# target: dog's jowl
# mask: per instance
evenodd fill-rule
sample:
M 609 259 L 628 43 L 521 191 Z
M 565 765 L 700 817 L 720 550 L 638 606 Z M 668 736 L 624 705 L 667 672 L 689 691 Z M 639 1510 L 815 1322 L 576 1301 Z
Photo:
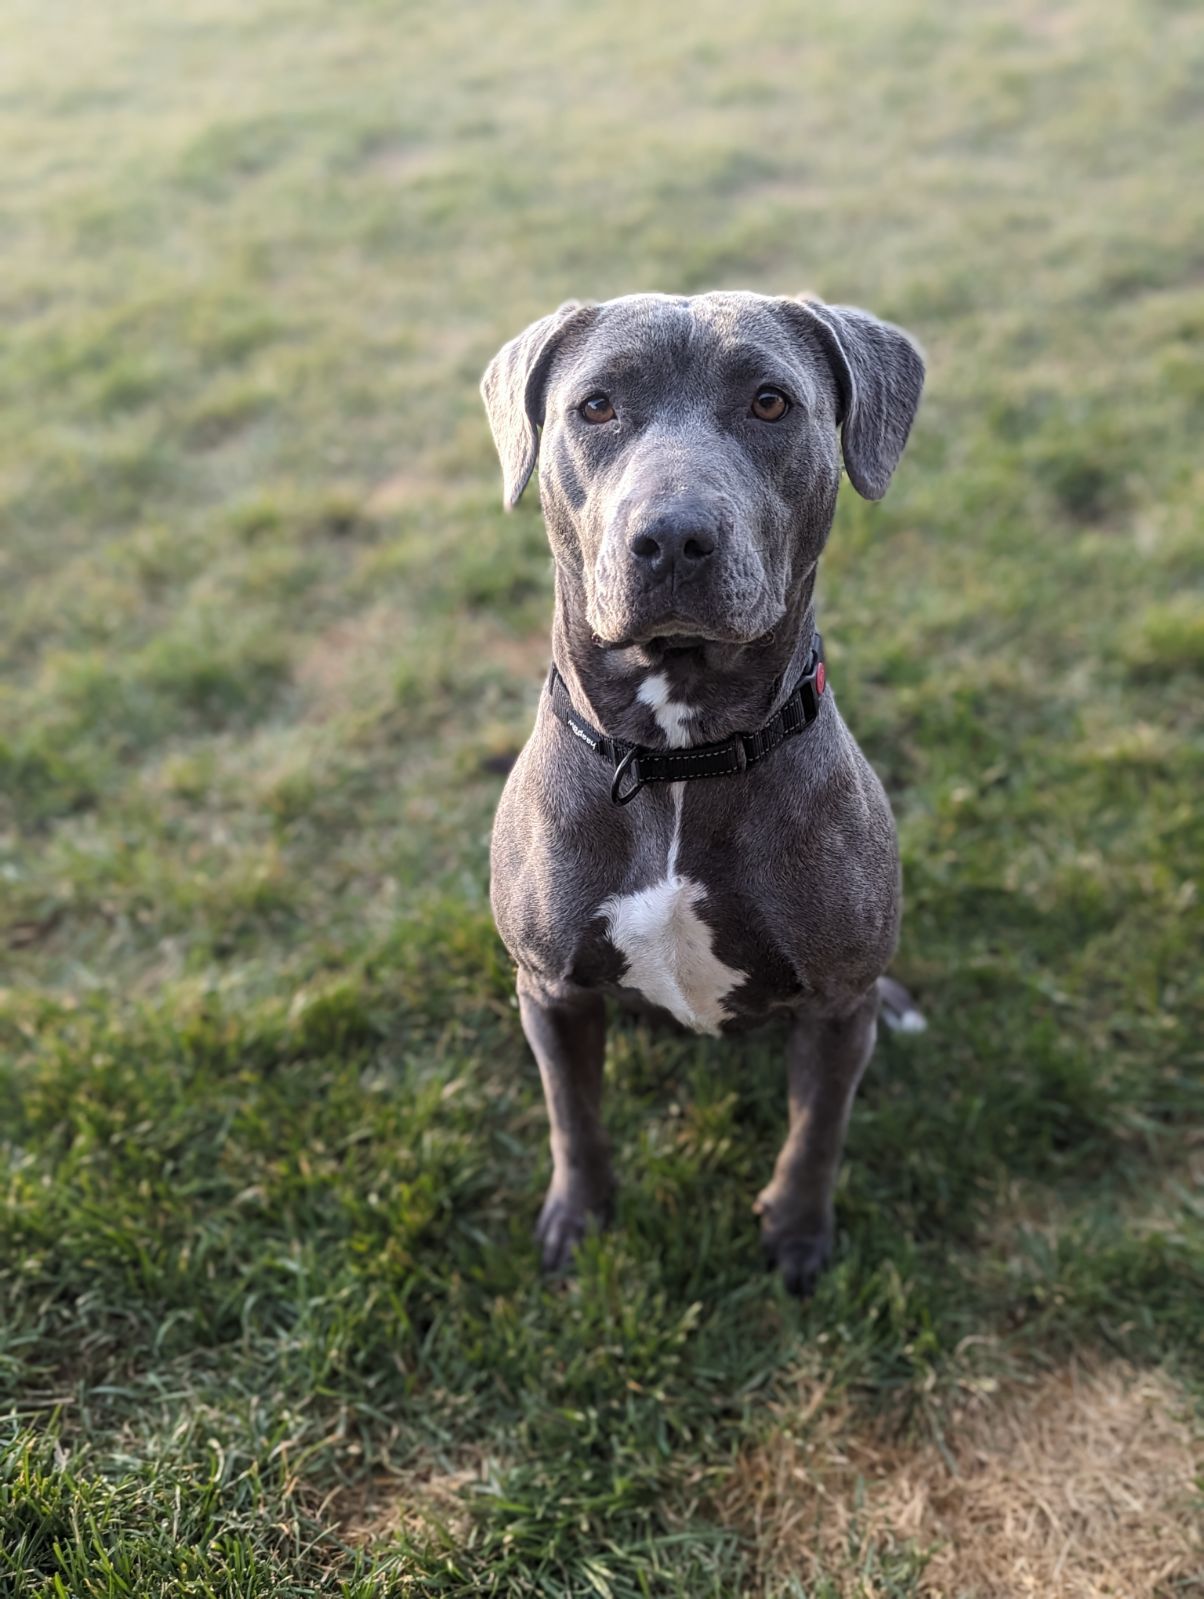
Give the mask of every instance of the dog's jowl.
M 839 715 L 816 627 L 813 593 L 843 466 L 858 493 L 879 499 L 899 461 L 921 394 L 924 363 L 907 335 L 858 309 L 748 294 L 720 293 L 684 298 L 638 294 L 598 305 L 566 304 L 509 342 L 489 365 L 481 387 L 503 467 L 505 503 L 515 505 L 535 467 L 556 570 L 551 670 L 533 734 L 510 775 L 496 816 L 491 891 L 498 928 L 517 966 L 521 1022 L 541 1072 L 551 1126 L 553 1174 L 537 1227 L 547 1268 L 563 1267 L 590 1222 L 608 1219 L 614 1182 L 601 1105 L 607 995 L 634 1001 L 700 1033 L 725 1034 L 778 1014 L 788 1018 L 788 1132 L 771 1178 L 757 1200 L 764 1246 L 794 1292 L 809 1293 L 832 1248 L 834 1182 L 854 1092 L 872 1050 L 879 1013 L 907 1028 L 922 1025 L 903 988 L 883 975 L 895 948 L 900 910 L 899 864 L 892 816 L 881 786 Z

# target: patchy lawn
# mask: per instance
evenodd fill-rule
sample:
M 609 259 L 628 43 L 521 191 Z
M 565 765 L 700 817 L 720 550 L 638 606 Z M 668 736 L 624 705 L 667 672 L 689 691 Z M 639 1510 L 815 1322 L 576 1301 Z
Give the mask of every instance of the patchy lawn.
M 473 1594 L 1172 1599 L 1201 1591 L 1198 1404 L 1204 1390 L 1200 957 L 1204 200 L 1198 164 L 1204 25 L 1177 0 L 932 7 L 894 0 L 815 10 L 762 0 L 743 6 L 455 7 L 269 0 L 47 7 L 20 0 L 0 18 L 0 398 L 0 1593 L 27 1598 Z M 799 1308 L 761 1270 L 749 1208 L 783 1129 L 784 1087 L 773 1037 L 721 1047 L 619 1026 L 609 1052 L 610 1114 L 623 1186 L 616 1231 L 586 1247 L 574 1282 L 542 1285 L 529 1232 L 546 1177 L 545 1118 L 487 908 L 487 833 L 505 762 L 529 728 L 546 658 L 550 563 L 533 509 L 506 518 L 476 380 L 501 340 L 566 297 L 725 286 L 823 293 L 901 321 L 929 350 L 930 387 L 909 454 L 881 507 L 845 499 L 822 573 L 821 617 L 844 712 L 888 785 L 900 824 L 909 905 L 898 966 L 931 1018 L 926 1036 L 885 1038 L 859 1098 L 839 1199 L 839 1257 L 813 1303 Z

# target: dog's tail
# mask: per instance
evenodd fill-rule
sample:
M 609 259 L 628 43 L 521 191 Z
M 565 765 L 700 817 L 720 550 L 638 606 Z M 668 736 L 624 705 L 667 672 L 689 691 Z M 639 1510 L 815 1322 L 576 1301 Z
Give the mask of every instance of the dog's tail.
M 907 1033 L 919 1033 L 926 1030 L 927 1022 L 908 990 L 895 979 L 885 975 L 878 978 L 877 983 L 880 999 L 880 1018 L 891 1030 Z

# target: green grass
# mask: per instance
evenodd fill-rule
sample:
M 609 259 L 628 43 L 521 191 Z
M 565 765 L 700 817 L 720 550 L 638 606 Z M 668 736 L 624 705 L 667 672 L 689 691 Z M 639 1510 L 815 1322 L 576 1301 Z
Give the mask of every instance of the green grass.
M 1195 166 L 1204 29 L 1182 4 L 933 7 L 902 0 L 802 11 L 779 0 L 693 7 L 680 25 L 652 5 L 501 7 L 131 0 L 117 7 L 12 5 L 0 23 L 0 402 L 0 1592 L 25 1599 L 342 1594 L 785 1595 L 751 1529 L 722 1523 L 722 1482 L 811 1373 L 867 1420 L 906 1427 L 965 1388 L 1093 1351 L 1164 1366 L 1204 1394 L 1204 1230 L 1190 1164 L 1199 1123 L 1200 577 L 1204 195 Z M 571 1284 L 542 1285 L 529 1232 L 546 1174 L 543 1110 L 487 909 L 487 836 L 502 757 L 526 736 L 545 660 L 550 561 L 532 508 L 507 519 L 475 384 L 501 340 L 566 297 L 726 286 L 824 293 L 901 321 L 929 350 L 929 390 L 907 459 L 881 508 L 844 500 L 822 574 L 821 615 L 842 708 L 888 785 L 900 824 L 909 904 L 898 965 L 932 1019 L 922 1040 L 885 1039 L 856 1108 L 840 1196 L 840 1255 L 812 1305 L 797 1308 L 760 1269 L 748 1203 L 769 1170 L 784 1114 L 778 1040 L 719 1047 L 618 1027 L 609 1053 L 610 1114 L 623 1186 L 616 1232 L 587 1246 Z M 807 1597 L 919 1594 L 924 1551 L 880 1546 L 833 1570 Z

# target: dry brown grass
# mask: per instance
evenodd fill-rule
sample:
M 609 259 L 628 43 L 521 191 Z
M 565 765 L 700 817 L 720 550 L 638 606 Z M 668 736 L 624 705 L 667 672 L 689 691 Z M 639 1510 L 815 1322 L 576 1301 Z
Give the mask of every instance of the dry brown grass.
M 427 475 L 408 470 L 400 470 L 377 483 L 364 504 L 364 514 L 373 519 L 384 519 L 431 498 L 442 487 L 437 480 Z
M 410 624 L 404 612 L 398 607 L 381 603 L 335 622 L 315 637 L 297 666 L 295 676 L 305 696 L 305 718 L 312 722 L 325 722 L 349 709 L 365 691 L 371 691 L 383 674 L 387 678 L 392 652 Z
M 467 1532 L 470 1513 L 464 1490 L 488 1476 L 488 1464 L 482 1457 L 474 1456 L 450 1466 L 431 1460 L 417 1462 L 401 1472 L 381 1473 L 335 1491 L 320 1508 L 319 1515 L 348 1545 L 364 1547 L 397 1537 L 399 1533 L 428 1534 L 439 1527 L 455 1542 Z
M 1204 1593 L 1204 1540 L 1195 1477 L 1200 1468 L 1198 1433 L 1189 1419 L 1190 1400 L 1166 1375 L 1116 1363 L 1091 1369 L 1072 1363 L 1030 1386 L 982 1397 L 946 1417 L 928 1442 L 902 1444 L 857 1429 L 846 1410 L 822 1410 L 822 1391 L 810 1399 L 815 1420 L 784 1417 L 778 1435 L 743 1458 L 722 1495 L 721 1512 L 750 1531 L 760 1552 L 765 1592 L 776 1592 L 787 1571 L 808 1579 L 850 1568 L 849 1551 L 889 1548 L 908 1541 L 932 1551 L 919 1591 L 932 1599 L 1164 1599 Z M 841 1592 L 860 1597 L 878 1594 L 872 1578 L 848 1577 Z

